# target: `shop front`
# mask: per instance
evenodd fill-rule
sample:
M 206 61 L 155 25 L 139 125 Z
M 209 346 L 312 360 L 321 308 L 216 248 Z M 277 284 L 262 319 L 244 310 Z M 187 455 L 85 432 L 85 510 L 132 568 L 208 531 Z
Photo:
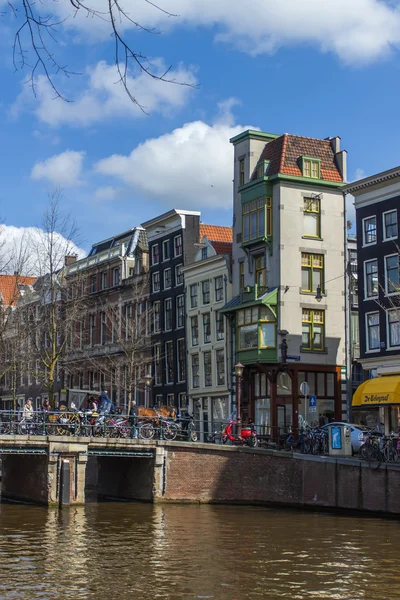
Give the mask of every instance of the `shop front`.
M 398 375 L 393 375 L 377 377 L 366 381 L 359 386 L 353 396 L 352 405 L 352 422 L 364 425 L 370 428 L 381 428 L 387 434 L 393 431 L 398 432 L 400 425 L 400 374 Z

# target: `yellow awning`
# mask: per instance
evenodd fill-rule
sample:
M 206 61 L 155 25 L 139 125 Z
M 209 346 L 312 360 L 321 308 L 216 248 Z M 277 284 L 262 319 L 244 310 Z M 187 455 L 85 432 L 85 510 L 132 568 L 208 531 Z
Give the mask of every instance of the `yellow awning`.
M 368 380 L 361 384 L 353 395 L 352 403 L 352 407 L 378 406 L 387 405 L 400 404 L 400 375 L 395 375 L 391 376 L 384 376 L 375 378 Z

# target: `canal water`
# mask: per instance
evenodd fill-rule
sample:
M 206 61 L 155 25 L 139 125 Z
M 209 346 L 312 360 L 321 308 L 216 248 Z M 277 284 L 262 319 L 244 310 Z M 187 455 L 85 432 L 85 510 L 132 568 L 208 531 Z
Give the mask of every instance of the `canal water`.
M 266 508 L 180 505 L 155 506 L 148 504 L 103 503 L 62 511 L 19 505 L 0 504 L 0 599 L 46 600 L 55 599 L 125 600 L 192 599 L 238 600 L 247 599 L 322 599 L 371 600 L 400 598 L 399 556 L 400 550 L 400 523 L 393 520 L 338 516 L 327 514 L 274 510 Z

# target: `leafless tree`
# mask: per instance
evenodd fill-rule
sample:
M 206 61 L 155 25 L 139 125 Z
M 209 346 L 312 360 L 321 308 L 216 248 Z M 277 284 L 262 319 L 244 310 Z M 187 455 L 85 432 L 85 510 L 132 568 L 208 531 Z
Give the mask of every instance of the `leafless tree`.
M 145 378 L 151 371 L 151 341 L 150 332 L 152 316 L 148 299 L 149 290 L 148 273 L 134 274 L 123 283 L 121 290 L 116 294 L 112 291 L 102 296 L 97 296 L 92 302 L 88 301 L 82 309 L 79 319 L 85 326 L 75 326 L 66 360 L 66 370 L 71 376 L 81 371 L 83 364 L 87 368 L 101 374 L 101 379 L 107 387 L 110 382 L 112 387 L 119 390 L 120 396 L 127 400 L 125 408 L 130 411 L 135 391 L 145 390 Z M 100 330 L 95 332 L 90 329 L 95 322 L 99 324 Z
M 36 0 L 8 0 L 3 11 L 14 18 L 17 25 L 13 46 L 13 63 L 16 71 L 28 70 L 30 74 L 28 80 L 35 95 L 37 76 L 43 73 L 54 92 L 54 96 L 69 101 L 55 77 L 60 74 L 68 78 L 78 73 L 62 62 L 61 52 L 57 46 L 61 28 L 71 19 L 82 13 L 88 18 L 97 19 L 107 24 L 114 43 L 114 60 L 118 78 L 132 102 L 145 112 L 145 108 L 132 90 L 128 75 L 131 67 L 155 80 L 193 87 L 192 84 L 169 78 L 171 67 L 160 73 L 154 68 L 148 58 L 138 50 L 126 32 L 131 29 L 149 34 L 159 34 L 158 30 L 141 25 L 125 8 L 122 0 L 49 0 L 47 4 Z M 62 4 L 71 10 L 66 19 L 58 19 L 47 7 L 53 3 L 54 6 Z M 155 11 L 160 11 L 168 17 L 178 17 L 150 0 L 139 0 L 152 6 Z
M 55 190 L 51 195 L 48 207 L 44 214 L 43 225 L 29 240 L 30 253 L 35 257 L 37 277 L 32 291 L 22 298 L 20 310 L 24 310 L 24 337 L 28 339 L 33 358 L 38 366 L 35 370 L 35 376 L 44 386 L 48 392 L 50 404 L 54 407 L 54 393 L 66 344 L 68 332 L 80 311 L 84 300 L 80 295 L 74 299 L 73 309 L 65 310 L 66 294 L 65 259 L 76 251 L 76 245 L 78 230 L 75 222 L 69 214 L 63 214 L 61 207 L 61 193 Z

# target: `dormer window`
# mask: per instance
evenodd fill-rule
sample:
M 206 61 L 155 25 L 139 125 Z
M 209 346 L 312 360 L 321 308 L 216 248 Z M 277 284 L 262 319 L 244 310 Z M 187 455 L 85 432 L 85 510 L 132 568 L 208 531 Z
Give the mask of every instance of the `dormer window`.
M 261 161 L 257 166 L 257 180 L 266 176 L 269 168 L 270 162 L 268 161 Z
M 315 159 L 303 157 L 302 160 L 302 169 L 304 177 L 316 179 L 320 179 L 320 159 Z

